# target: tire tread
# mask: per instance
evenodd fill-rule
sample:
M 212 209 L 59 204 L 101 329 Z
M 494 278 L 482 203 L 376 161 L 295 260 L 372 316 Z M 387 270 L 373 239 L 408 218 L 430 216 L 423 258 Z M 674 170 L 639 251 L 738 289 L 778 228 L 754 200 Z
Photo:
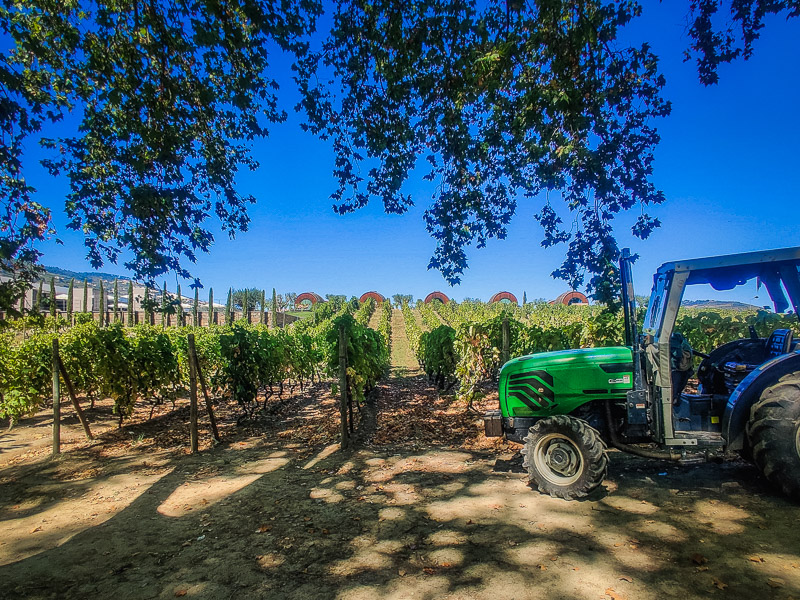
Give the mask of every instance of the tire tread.
M 608 465 L 608 459 L 606 453 L 606 446 L 599 432 L 583 420 L 566 415 L 559 415 L 538 420 L 530 429 L 528 434 L 523 440 L 525 444 L 521 451 L 523 458 L 523 466 L 527 469 L 531 485 L 535 485 L 541 493 L 568 500 L 583 498 L 587 496 L 602 483 L 606 476 Z M 545 480 L 537 479 L 535 470 L 528 456 L 529 450 L 537 436 L 551 429 L 571 431 L 574 435 L 576 442 L 585 449 L 585 473 L 577 482 L 569 486 L 557 486 Z
M 794 372 L 783 377 L 776 383 L 763 391 L 759 400 L 754 403 L 751 409 L 751 416 L 747 428 L 747 435 L 752 447 L 753 460 L 770 483 L 795 500 L 800 501 L 800 454 L 796 446 L 797 427 L 800 422 L 800 372 Z

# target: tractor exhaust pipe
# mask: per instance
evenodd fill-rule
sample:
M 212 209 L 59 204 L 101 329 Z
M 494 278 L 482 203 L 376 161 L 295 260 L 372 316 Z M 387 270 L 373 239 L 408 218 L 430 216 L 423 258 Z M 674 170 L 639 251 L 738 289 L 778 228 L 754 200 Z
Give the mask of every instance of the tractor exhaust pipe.
M 613 423 L 611 411 L 611 399 L 605 401 L 606 418 L 611 442 L 611 445 L 621 451 L 631 454 L 646 458 L 674 461 L 679 461 L 681 457 L 680 454 L 670 451 L 649 450 L 640 448 L 621 442 L 617 436 Z

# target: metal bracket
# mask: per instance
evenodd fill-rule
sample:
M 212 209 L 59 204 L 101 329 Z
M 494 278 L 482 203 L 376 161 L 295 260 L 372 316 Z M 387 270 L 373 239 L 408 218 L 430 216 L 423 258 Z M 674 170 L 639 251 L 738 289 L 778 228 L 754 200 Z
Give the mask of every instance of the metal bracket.
M 669 438 L 664 441 L 664 445 L 671 446 L 698 446 L 698 440 L 694 438 L 683 439 L 679 438 Z
M 627 392 L 626 399 L 627 421 L 628 425 L 644 425 L 648 424 L 648 393 L 644 390 L 632 390 Z

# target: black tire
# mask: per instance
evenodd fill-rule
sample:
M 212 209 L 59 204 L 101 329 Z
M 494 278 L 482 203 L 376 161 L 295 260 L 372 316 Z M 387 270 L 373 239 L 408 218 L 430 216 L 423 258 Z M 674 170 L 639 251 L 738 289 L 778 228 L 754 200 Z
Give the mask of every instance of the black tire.
M 752 407 L 747 432 L 751 447 L 754 461 L 769 482 L 791 498 L 800 502 L 800 372 L 794 372 L 783 377 L 775 384 L 765 389 L 758 400 Z
M 535 485 L 541 493 L 569 500 L 585 497 L 600 485 L 606 476 L 608 464 L 605 445 L 598 431 L 583 420 L 568 416 L 555 416 L 538 420 L 524 439 L 525 446 L 521 451 L 524 457 L 523 465 L 527 468 L 531 485 Z

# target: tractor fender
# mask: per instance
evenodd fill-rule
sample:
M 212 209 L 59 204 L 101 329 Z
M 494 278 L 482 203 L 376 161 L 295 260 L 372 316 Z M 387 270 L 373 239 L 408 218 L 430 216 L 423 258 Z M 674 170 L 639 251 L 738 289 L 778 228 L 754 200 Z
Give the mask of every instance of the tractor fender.
M 727 441 L 727 449 L 732 450 L 740 450 L 744 447 L 745 437 L 745 427 L 750 417 L 751 407 L 759 398 L 765 388 L 777 382 L 780 378 L 789 373 L 800 370 L 800 350 L 776 357 L 762 364 L 741 381 L 729 399 L 723 416 L 722 429 L 722 435 Z

